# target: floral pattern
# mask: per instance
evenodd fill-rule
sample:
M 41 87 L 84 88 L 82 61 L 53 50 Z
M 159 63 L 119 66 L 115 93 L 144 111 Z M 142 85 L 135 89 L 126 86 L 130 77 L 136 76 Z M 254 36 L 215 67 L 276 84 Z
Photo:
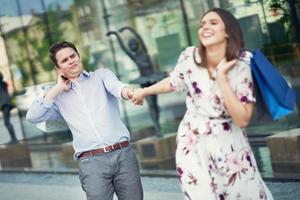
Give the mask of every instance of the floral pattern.
M 179 127 L 177 137 L 176 164 L 178 177 L 179 177 L 183 194 L 186 200 L 196 200 L 200 199 L 211 200 L 273 200 L 271 193 L 264 183 L 258 170 L 255 159 L 247 138 L 245 130 L 238 127 L 233 123 L 227 110 L 222 96 L 214 77 L 216 73 L 212 73 L 211 79 L 206 68 L 196 66 L 193 59 L 193 51 L 195 47 L 188 47 L 181 55 L 175 68 L 170 74 L 172 88 L 177 91 L 184 91 L 187 93 L 186 100 L 187 111 Z M 244 104 L 255 101 L 253 94 L 253 85 L 250 66 L 251 53 L 244 51 L 236 65 L 228 72 L 228 79 L 230 84 L 238 99 Z

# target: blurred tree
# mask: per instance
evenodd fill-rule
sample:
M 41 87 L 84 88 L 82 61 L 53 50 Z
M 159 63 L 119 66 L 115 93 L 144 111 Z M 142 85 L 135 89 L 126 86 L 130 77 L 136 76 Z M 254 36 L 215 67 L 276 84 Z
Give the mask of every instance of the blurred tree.
M 72 23 L 72 17 L 70 13 L 66 13 L 62 18 L 61 13 L 54 10 L 47 10 L 47 24 L 45 21 L 44 13 L 40 14 L 33 14 L 33 18 L 30 24 L 27 28 L 28 35 L 26 39 L 23 34 L 14 34 L 17 35 L 16 39 L 18 48 L 23 49 L 25 42 L 25 38 L 29 45 L 30 56 L 33 61 L 33 67 L 36 71 L 35 75 L 37 76 L 38 83 L 47 81 L 51 81 L 56 80 L 56 76 L 53 72 L 53 65 L 50 60 L 48 56 L 48 51 L 50 46 L 53 42 L 65 40 L 64 39 L 65 34 L 62 25 L 62 21 L 68 21 L 68 23 Z M 28 59 L 25 55 L 20 57 L 16 58 L 15 62 L 19 67 L 22 74 L 22 79 L 23 85 L 30 85 L 30 74 L 27 68 Z M 51 34 L 51 42 L 49 39 L 49 34 Z M 44 78 L 48 76 L 48 78 Z
M 48 51 L 52 41 L 59 41 L 63 40 L 63 32 L 60 27 L 60 20 L 56 19 L 60 16 L 58 15 L 57 15 L 56 11 L 51 11 L 51 10 L 47 12 L 48 19 L 48 23 L 45 23 L 45 22 L 42 17 L 33 26 L 39 30 L 38 32 L 42 32 L 43 34 L 41 39 L 37 39 L 40 36 L 32 37 L 29 38 L 29 42 L 37 54 L 35 54 L 35 56 L 34 60 L 38 62 L 46 72 L 52 71 L 53 70 L 53 66 L 48 56 Z M 49 30 L 50 30 L 51 38 L 51 42 L 48 41 L 47 32 Z M 54 77 L 51 77 L 51 73 L 49 73 L 50 77 L 50 81 L 54 79 Z
M 13 48 L 15 52 L 15 56 L 11 56 L 12 62 L 16 64 L 17 67 L 21 73 L 22 80 L 22 85 L 24 86 L 29 84 L 31 80 L 30 75 L 30 67 L 29 65 L 28 58 L 25 51 L 22 47 L 26 46 L 25 45 L 25 38 L 21 31 L 17 31 L 9 34 L 8 38 L 14 38 L 18 46 L 10 45 L 15 48 Z

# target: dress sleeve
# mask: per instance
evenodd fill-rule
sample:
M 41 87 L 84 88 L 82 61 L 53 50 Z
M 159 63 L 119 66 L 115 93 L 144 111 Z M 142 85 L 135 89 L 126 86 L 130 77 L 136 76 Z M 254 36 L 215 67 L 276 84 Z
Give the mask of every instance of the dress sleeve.
M 188 59 L 192 59 L 192 54 L 189 54 L 188 50 L 186 48 L 181 54 L 174 69 L 170 74 L 170 84 L 174 91 L 187 91 L 187 86 L 185 80 L 185 66 L 187 63 Z
M 249 64 L 242 61 L 240 61 L 240 65 L 236 75 L 237 78 L 236 93 L 237 96 L 242 103 L 245 104 L 252 102 L 256 102 L 254 95 L 253 87 L 254 88 L 253 80 L 251 72 L 251 69 Z

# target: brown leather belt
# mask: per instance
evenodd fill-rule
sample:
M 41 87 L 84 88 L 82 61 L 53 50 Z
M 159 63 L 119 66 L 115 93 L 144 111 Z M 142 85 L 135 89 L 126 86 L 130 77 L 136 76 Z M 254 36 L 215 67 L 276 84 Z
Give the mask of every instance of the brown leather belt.
M 122 141 L 124 142 L 117 143 L 110 146 L 105 146 L 107 147 L 92 150 L 84 152 L 83 153 L 79 155 L 79 158 L 87 157 L 89 156 L 93 156 L 98 154 L 105 153 L 120 149 L 128 146 L 129 144 L 129 142 L 127 141 Z

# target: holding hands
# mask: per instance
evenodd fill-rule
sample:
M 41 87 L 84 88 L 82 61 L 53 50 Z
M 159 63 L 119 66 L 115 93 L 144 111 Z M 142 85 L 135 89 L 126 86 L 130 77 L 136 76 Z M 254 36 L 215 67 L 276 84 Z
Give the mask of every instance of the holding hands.
M 136 88 L 138 89 L 134 89 L 133 94 L 131 98 L 131 102 L 135 105 L 143 105 L 145 96 L 146 96 L 145 88 Z
M 143 102 L 146 95 L 145 90 L 144 88 L 140 88 L 134 89 L 127 87 L 126 86 L 122 92 L 122 95 L 124 99 L 128 100 L 132 100 L 130 101 L 135 105 L 143 105 Z
M 155 84 L 148 87 L 135 89 L 132 89 L 132 94 L 130 98 L 127 99 L 131 99 L 132 103 L 135 105 L 143 105 L 144 98 L 147 96 L 152 95 L 163 94 L 172 92 L 174 90 L 170 83 L 170 77 L 168 77 L 160 81 Z
M 143 102 L 146 95 L 145 90 L 144 88 L 140 88 L 134 89 L 126 87 L 124 92 L 123 97 L 128 100 L 132 100 L 130 101 L 135 105 L 143 105 Z
M 146 95 L 145 90 L 144 88 L 138 88 L 133 90 L 133 94 L 131 98 L 131 102 L 135 105 L 143 105 L 143 102 Z

